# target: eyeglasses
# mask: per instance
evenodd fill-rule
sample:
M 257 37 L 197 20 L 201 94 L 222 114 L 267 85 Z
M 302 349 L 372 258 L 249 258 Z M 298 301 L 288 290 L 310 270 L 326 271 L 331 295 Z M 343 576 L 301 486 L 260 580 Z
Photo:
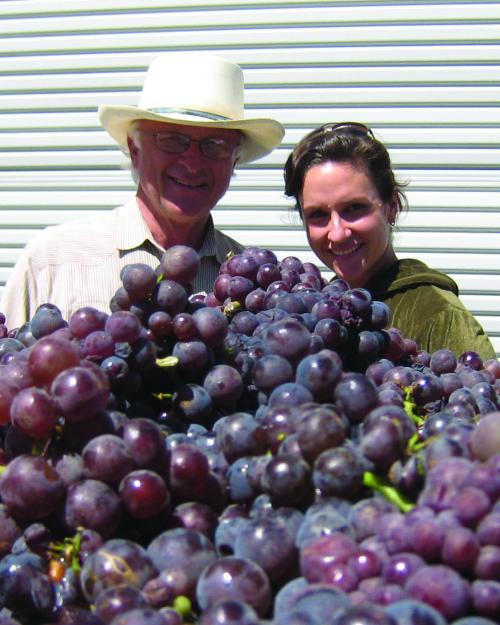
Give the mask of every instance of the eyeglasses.
M 235 144 L 230 142 L 223 138 L 209 137 L 198 140 L 179 132 L 167 132 L 163 131 L 157 132 L 150 132 L 142 129 L 138 129 L 139 131 L 154 137 L 157 148 L 164 152 L 175 154 L 181 154 L 188 150 L 191 142 L 199 143 L 199 147 L 202 154 L 207 158 L 220 160 L 230 158 L 240 147 L 239 143 Z
M 351 134 L 355 134 L 364 136 L 368 136 L 373 139 L 375 138 L 371 129 L 367 126 L 361 123 L 357 122 L 342 122 L 335 124 L 325 124 L 320 128 L 324 132 L 335 132 Z

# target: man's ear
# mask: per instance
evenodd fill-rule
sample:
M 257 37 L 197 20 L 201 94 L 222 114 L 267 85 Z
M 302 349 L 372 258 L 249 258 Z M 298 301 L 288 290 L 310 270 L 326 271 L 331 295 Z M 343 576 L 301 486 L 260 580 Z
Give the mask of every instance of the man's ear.
M 133 167 L 137 169 L 138 165 L 139 153 L 140 149 L 137 145 L 132 137 L 128 135 L 127 140 L 128 149 Z

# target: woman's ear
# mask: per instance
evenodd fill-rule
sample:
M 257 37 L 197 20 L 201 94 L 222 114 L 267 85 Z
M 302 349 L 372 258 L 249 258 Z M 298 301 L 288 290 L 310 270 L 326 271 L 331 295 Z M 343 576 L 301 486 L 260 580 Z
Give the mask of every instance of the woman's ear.
M 391 226 L 395 225 L 397 217 L 399 210 L 398 196 L 396 191 L 395 191 L 389 205 L 388 210 L 387 219 Z

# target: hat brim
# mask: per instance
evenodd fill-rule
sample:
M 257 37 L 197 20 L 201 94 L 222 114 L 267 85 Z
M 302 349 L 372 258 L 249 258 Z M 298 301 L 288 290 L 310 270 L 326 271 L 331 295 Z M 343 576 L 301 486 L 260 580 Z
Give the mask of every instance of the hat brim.
M 244 136 L 241 152 L 236 166 L 257 160 L 272 152 L 281 142 L 285 132 L 283 126 L 277 121 L 265 118 L 233 120 L 211 120 L 201 119 L 192 115 L 178 113 L 166 115 L 157 113 L 131 106 L 121 105 L 123 106 L 101 106 L 98 111 L 100 122 L 106 130 L 120 146 L 124 152 L 128 153 L 127 138 L 130 126 L 134 121 L 146 120 L 192 126 L 233 129 L 241 131 Z

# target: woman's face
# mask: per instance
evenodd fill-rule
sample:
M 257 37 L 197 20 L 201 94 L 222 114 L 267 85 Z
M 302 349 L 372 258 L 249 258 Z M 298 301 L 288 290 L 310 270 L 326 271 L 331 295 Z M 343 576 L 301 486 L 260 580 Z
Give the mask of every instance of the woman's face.
M 374 184 L 365 169 L 350 162 L 330 162 L 313 165 L 306 173 L 301 198 L 303 217 L 309 243 L 318 258 L 340 278 L 345 279 L 352 288 L 364 286 L 371 277 L 394 262 L 396 258 L 391 241 L 391 231 L 390 222 L 394 222 L 397 210 L 397 204 L 395 199 L 390 203 L 383 203 Z

